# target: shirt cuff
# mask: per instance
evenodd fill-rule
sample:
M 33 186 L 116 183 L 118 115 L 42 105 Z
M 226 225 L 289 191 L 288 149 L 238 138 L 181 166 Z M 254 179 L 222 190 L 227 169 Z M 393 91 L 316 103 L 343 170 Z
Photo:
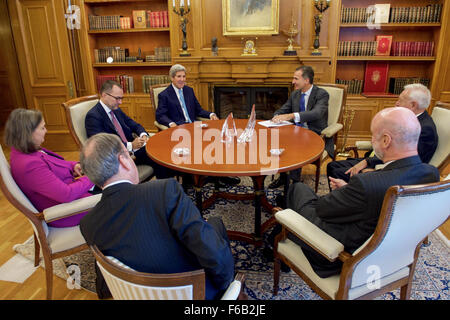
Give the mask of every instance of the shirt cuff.
M 130 152 L 134 151 L 132 149 L 132 143 L 131 142 L 127 142 L 127 150 Z
M 212 119 L 212 116 L 216 116 L 216 114 L 214 113 L 210 113 L 209 118 Z
M 175 122 L 170 122 L 168 125 L 170 128 L 171 124 L 177 124 Z
M 296 112 L 294 114 L 294 122 L 297 123 L 301 122 L 300 119 L 300 113 Z

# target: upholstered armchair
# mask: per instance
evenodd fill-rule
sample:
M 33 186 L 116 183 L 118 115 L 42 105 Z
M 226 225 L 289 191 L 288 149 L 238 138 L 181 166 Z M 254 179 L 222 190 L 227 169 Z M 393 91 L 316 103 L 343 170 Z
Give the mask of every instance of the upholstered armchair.
M 440 182 L 426 185 L 406 186 L 391 186 L 386 193 L 377 226 L 373 235 L 359 248 L 351 254 L 344 250 L 344 245 L 323 231 L 299 214 L 290 209 L 280 211 L 275 214 L 276 219 L 282 226 L 282 233 L 277 236 L 275 243 L 274 294 L 277 294 L 279 282 L 280 260 L 292 268 L 318 295 L 325 299 L 370 299 L 401 286 L 401 299 L 409 299 L 415 267 L 423 239 L 447 220 L 449 216 L 450 200 L 450 180 Z M 330 261 L 341 260 L 343 264 L 341 273 L 327 278 L 321 278 L 315 273 L 300 246 L 287 238 L 288 232 L 294 234 Z
M 119 300 L 205 300 L 205 274 L 203 269 L 188 272 L 168 274 L 154 274 L 138 272 L 129 267 L 114 257 L 108 256 L 104 256 L 100 250 L 94 245 L 90 247 L 95 257 L 96 262 L 107 284 L 114 299 Z M 235 300 L 243 296 L 242 291 L 244 283 L 244 274 L 238 273 L 233 281 L 229 286 L 221 299 L 224 300 Z
M 98 95 L 91 95 L 72 99 L 62 104 L 65 110 L 66 118 L 70 133 L 78 146 L 81 150 L 81 148 L 87 139 L 87 136 L 85 126 L 85 121 L 86 115 L 90 109 L 98 103 L 99 99 Z M 137 166 L 139 177 L 140 183 L 149 179 L 153 176 L 154 172 L 153 168 L 151 166 L 142 164 Z
M 52 228 L 47 223 L 63 218 L 85 211 L 93 207 L 101 199 L 101 194 L 79 199 L 71 202 L 58 205 L 51 207 L 39 212 L 33 205 L 21 190 L 12 177 L 9 164 L 5 157 L 2 149 L 0 147 L 0 186 L 5 196 L 13 206 L 25 215 L 31 224 L 34 231 L 35 261 L 35 266 L 39 265 L 41 249 L 45 265 L 47 292 L 47 299 L 52 299 L 53 277 L 53 269 L 52 260 L 73 254 L 88 248 L 78 226 L 62 228 Z
M 339 84 L 315 84 L 319 87 L 327 91 L 329 95 L 328 118 L 328 126 L 322 130 L 321 135 L 322 139 L 328 138 L 332 138 L 334 142 L 334 150 L 333 154 L 329 154 L 324 150 L 322 155 L 316 163 L 316 171 L 315 192 L 317 192 L 319 183 L 320 175 L 320 170 L 321 164 L 328 158 L 332 158 L 334 161 L 336 154 L 338 132 L 343 129 L 343 124 L 339 123 L 342 119 L 342 114 L 344 107 L 345 109 L 347 94 L 347 86 Z

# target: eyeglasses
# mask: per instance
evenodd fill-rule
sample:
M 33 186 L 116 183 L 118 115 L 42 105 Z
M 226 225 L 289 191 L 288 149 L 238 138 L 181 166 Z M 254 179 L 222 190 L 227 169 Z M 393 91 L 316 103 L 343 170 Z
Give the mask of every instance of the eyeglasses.
M 123 96 L 121 97 L 117 97 L 105 92 L 106 94 L 116 99 L 117 100 L 123 100 L 124 97 Z

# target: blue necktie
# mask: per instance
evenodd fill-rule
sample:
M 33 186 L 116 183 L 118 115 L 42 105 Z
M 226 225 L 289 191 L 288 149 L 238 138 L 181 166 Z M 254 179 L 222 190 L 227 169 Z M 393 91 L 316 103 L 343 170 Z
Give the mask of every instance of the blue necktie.
M 306 94 L 304 93 L 301 94 L 300 105 L 300 112 L 302 112 L 306 111 L 305 104 L 305 98 Z
M 182 89 L 179 89 L 180 95 L 181 105 L 183 109 L 183 111 L 184 111 L 187 118 L 187 122 L 190 123 L 192 122 L 189 116 L 186 106 L 184 98 Z
M 306 111 L 305 104 L 305 98 L 306 94 L 304 93 L 301 94 L 300 105 L 300 112 L 302 112 Z M 298 126 L 304 127 L 304 125 L 300 122 L 295 124 Z

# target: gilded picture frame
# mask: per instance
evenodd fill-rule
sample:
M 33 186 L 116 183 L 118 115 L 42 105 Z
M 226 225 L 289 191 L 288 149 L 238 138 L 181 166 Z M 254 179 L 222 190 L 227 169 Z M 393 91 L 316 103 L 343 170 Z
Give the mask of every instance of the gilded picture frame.
M 273 35 L 279 33 L 279 0 L 222 0 L 223 28 L 223 35 L 226 36 L 261 35 Z

